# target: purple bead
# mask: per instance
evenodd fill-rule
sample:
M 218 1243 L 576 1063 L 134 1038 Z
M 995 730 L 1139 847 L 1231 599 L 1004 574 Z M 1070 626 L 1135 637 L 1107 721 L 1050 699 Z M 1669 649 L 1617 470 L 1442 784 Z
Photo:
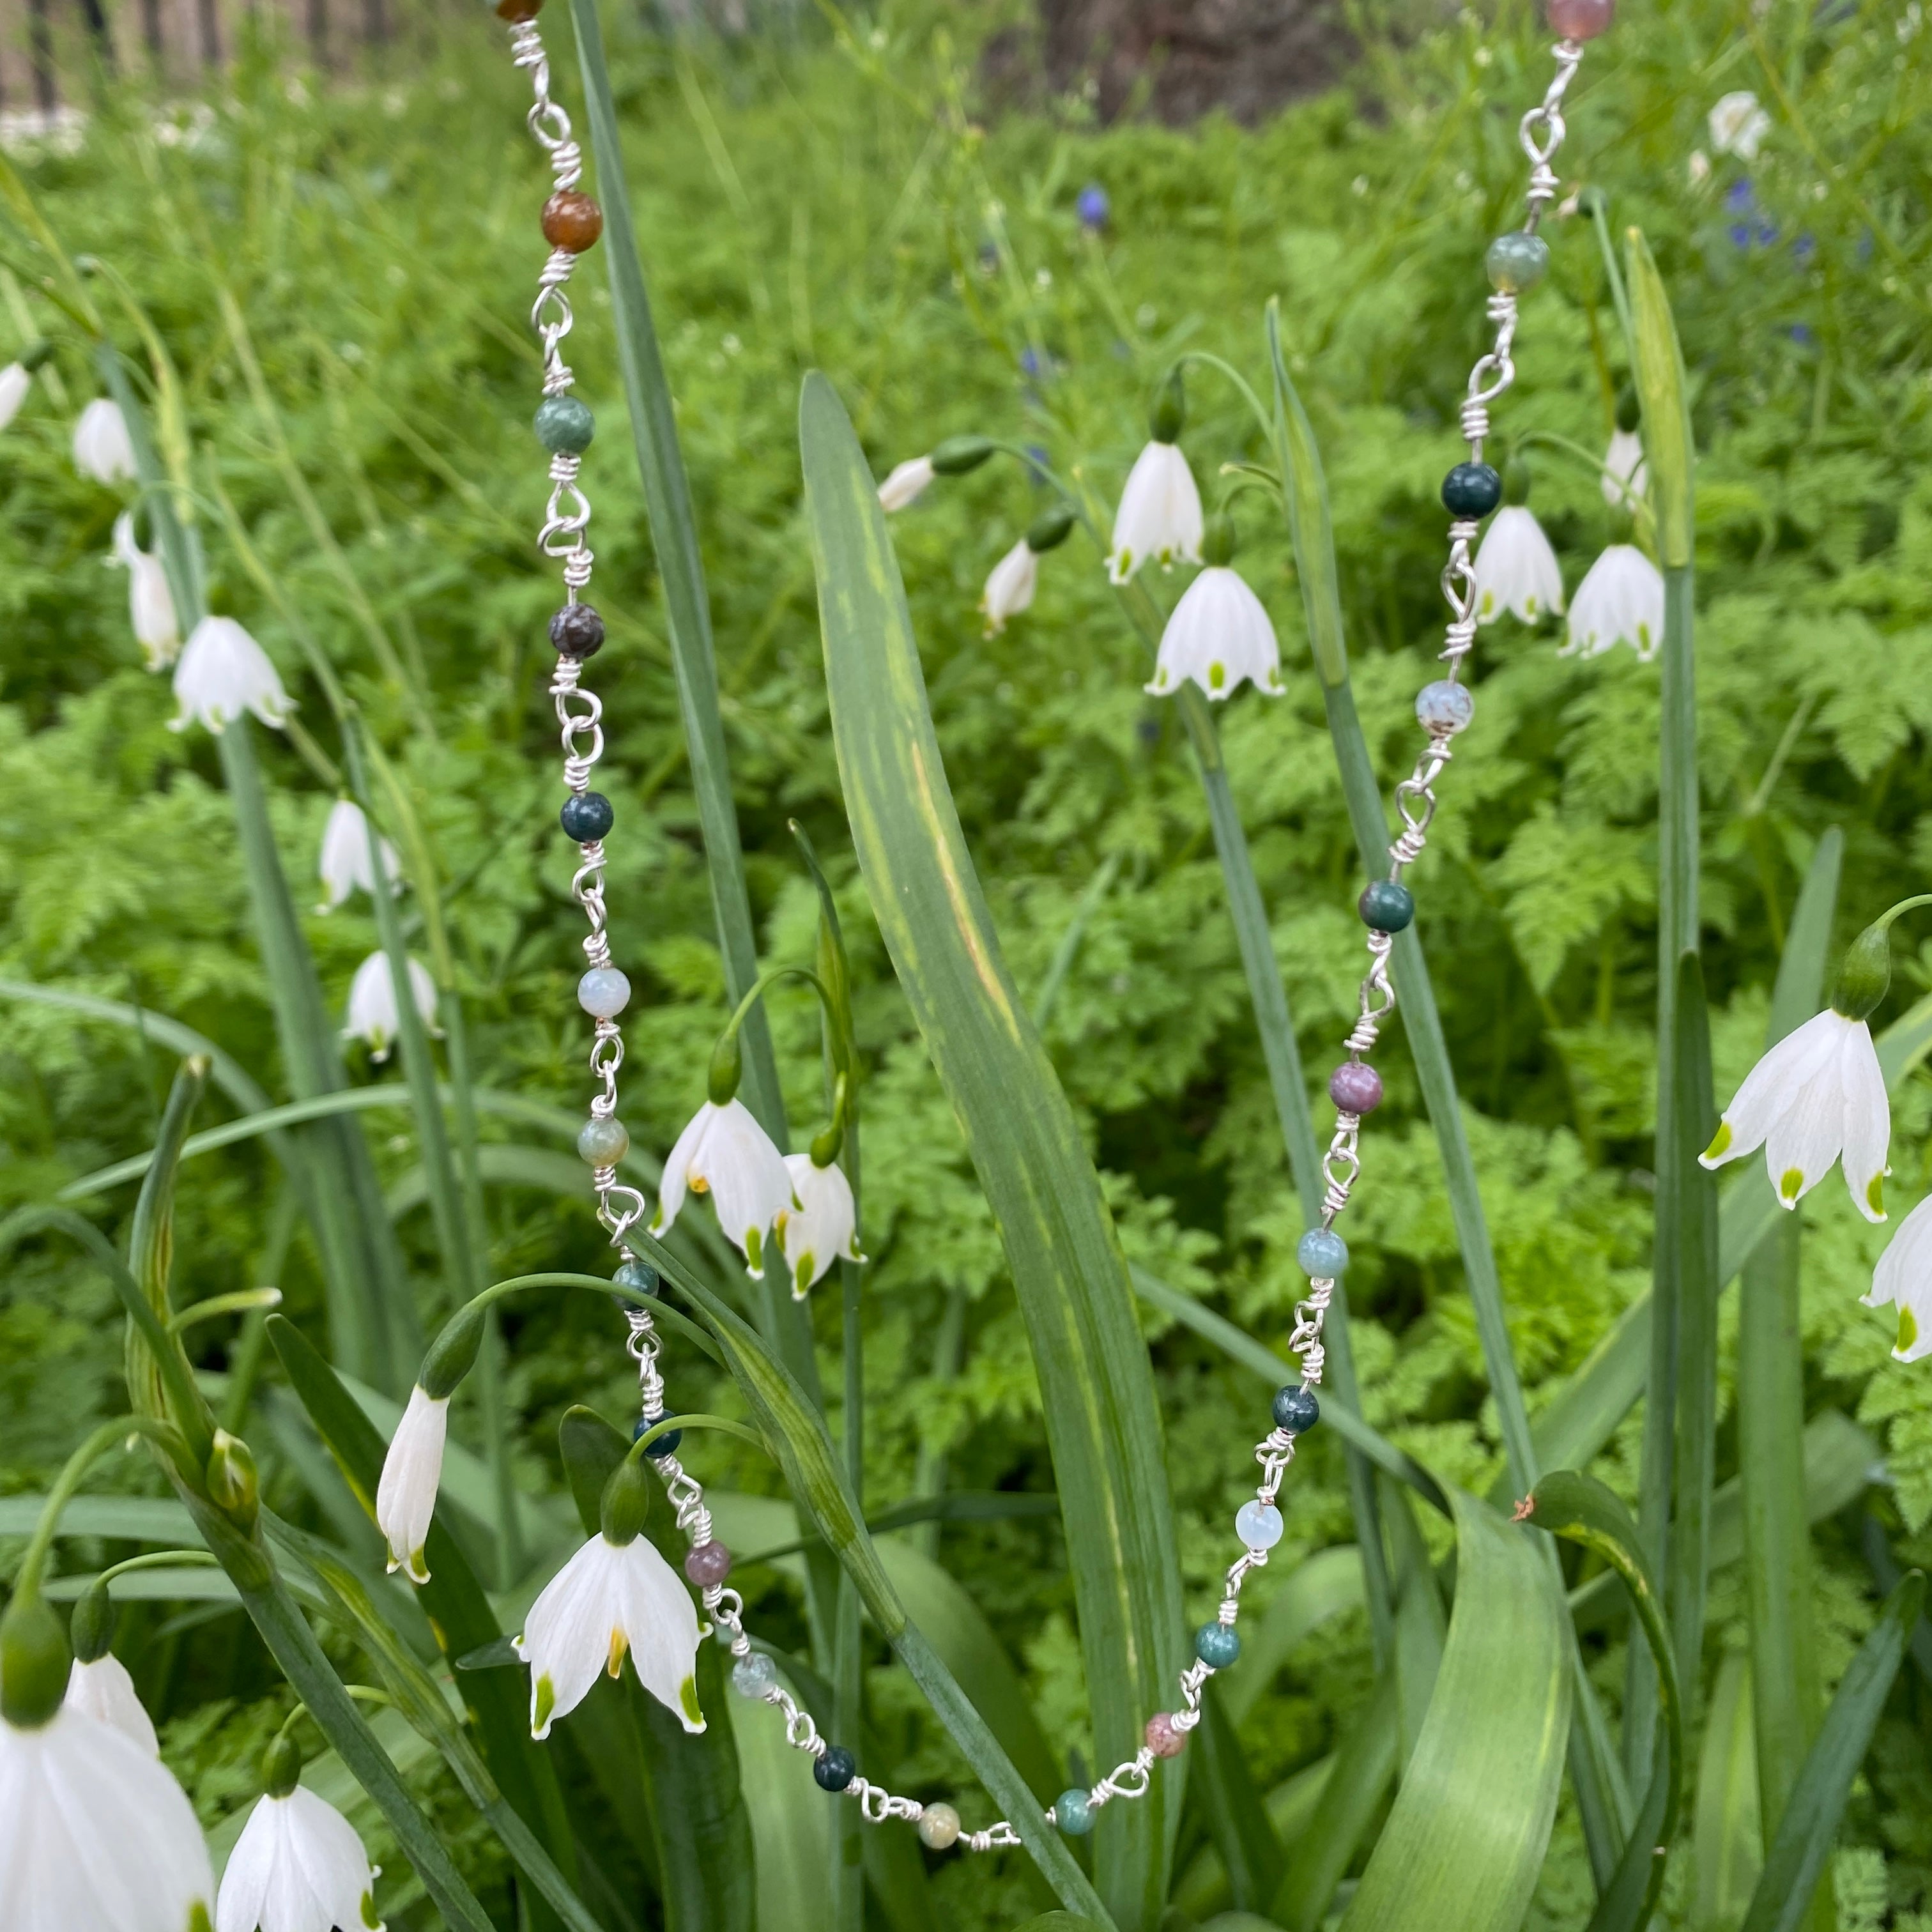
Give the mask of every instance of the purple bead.
M 1179 1754 L 1186 1744 L 1186 1732 L 1177 1725 L 1172 1714 L 1158 1713 L 1148 1720 L 1143 1731 L 1146 1744 L 1156 1758 L 1169 1758 Z
M 729 1574 L 732 1566 L 731 1552 L 722 1542 L 714 1539 L 696 1545 L 687 1552 L 683 1565 L 687 1578 L 700 1588 L 721 1584 Z
M 1551 27 L 1561 36 L 1579 40 L 1587 40 L 1600 35 L 1611 25 L 1614 0 L 1549 0 L 1548 16 Z
M 1382 1078 L 1373 1067 L 1358 1061 L 1350 1061 L 1337 1066 L 1329 1077 L 1328 1091 L 1332 1101 L 1343 1111 L 1359 1115 L 1371 1112 L 1380 1104 L 1384 1094 Z

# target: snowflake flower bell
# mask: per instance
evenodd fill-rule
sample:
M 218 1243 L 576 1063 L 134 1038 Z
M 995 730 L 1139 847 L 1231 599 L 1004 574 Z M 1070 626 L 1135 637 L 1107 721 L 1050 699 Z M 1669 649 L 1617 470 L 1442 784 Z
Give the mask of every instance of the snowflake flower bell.
M 298 1782 L 302 1760 L 291 1741 L 281 1736 L 270 1746 L 264 1760 L 265 1790 L 233 1847 L 224 1874 L 216 1908 L 215 1932 L 383 1932 L 372 1900 L 376 1874 L 353 1826 L 333 1806 Z
M 21 408 L 31 388 L 31 373 L 22 362 L 16 361 L 0 369 L 0 431 L 8 427 Z
M 1504 471 L 1505 503 L 1494 514 L 1474 560 L 1476 616 L 1480 623 L 1493 622 L 1506 610 L 1525 623 L 1535 623 L 1546 614 L 1563 612 L 1564 599 L 1561 568 L 1548 538 L 1526 502 L 1530 485 L 1527 467 L 1520 459 L 1510 462 Z
M 179 731 L 196 722 L 212 733 L 219 734 L 247 711 L 265 724 L 280 730 L 292 708 L 272 660 L 240 623 L 227 616 L 208 616 L 196 625 L 176 664 L 172 689 L 180 710 L 170 728 Z
M 1075 514 L 1063 504 L 1046 512 L 1034 520 L 1019 542 L 1003 556 L 987 578 L 980 607 L 986 620 L 986 635 L 990 637 L 1002 633 L 1008 620 L 1030 608 L 1036 591 L 1039 558 L 1065 542 L 1072 527 Z
M 1211 520 L 1203 542 L 1206 564 L 1179 600 L 1163 629 L 1154 679 L 1143 688 L 1151 695 L 1172 694 L 1190 679 L 1211 700 L 1226 700 L 1245 680 L 1268 695 L 1282 692 L 1278 640 L 1267 610 L 1256 594 L 1229 563 L 1236 544 L 1232 520 L 1223 512 Z
M 1889 1104 L 1884 1077 L 1870 1035 L 1868 1018 L 1884 998 L 1889 980 L 1889 926 L 1903 910 L 1932 899 L 1911 899 L 1895 906 L 1858 936 L 1844 956 L 1830 1006 L 1772 1046 L 1751 1070 L 1723 1115 L 1716 1135 L 1700 1160 L 1710 1168 L 1765 1147 L 1768 1176 L 1780 1203 L 1789 1210 L 1838 1161 L 1856 1207 L 1872 1222 L 1886 1220 L 1882 1195 L 1890 1133 Z
M 70 1656 L 58 1625 L 34 1588 L 17 1594 L 0 1620 L 0 1922 L 28 1932 L 205 1932 L 214 1890 L 206 1844 L 186 1792 L 152 1751 L 117 1723 L 100 1720 L 67 1697 Z
M 1712 106 L 1706 120 L 1712 148 L 1720 154 L 1732 155 L 1748 163 L 1754 160 L 1764 138 L 1772 131 L 1772 121 L 1754 93 L 1744 89 L 1726 93 Z
M 1868 1306 L 1896 1306 L 1897 1334 L 1892 1352 L 1895 1360 L 1910 1364 L 1932 1353 L 1932 1196 L 1927 1196 L 1906 1216 L 1876 1263 L 1872 1288 L 1862 1300 Z
M 107 560 L 111 566 L 125 568 L 129 574 L 129 602 L 131 626 L 150 670 L 160 670 L 174 663 L 182 648 L 179 624 L 164 568 L 158 556 L 141 550 L 134 536 L 134 519 L 132 512 L 124 512 L 116 518 L 112 531 L 113 552 Z
M 810 1153 L 788 1155 L 784 1160 L 796 1206 L 782 1210 L 776 1220 L 776 1232 L 790 1277 L 794 1300 L 802 1300 L 837 1259 L 861 1263 L 866 1259 L 857 1246 L 856 1204 L 849 1180 L 836 1160 L 840 1136 L 836 1126 L 814 1141 Z
M 531 1735 L 539 1740 L 548 1736 L 553 1724 L 582 1702 L 602 1672 L 618 1677 L 628 1652 L 641 1684 L 694 1735 L 706 1728 L 695 1687 L 695 1661 L 703 1633 L 688 1587 L 641 1531 L 650 1499 L 650 1481 L 634 1449 L 607 1482 L 600 1506 L 600 1528 L 559 1571 L 534 1602 L 514 1646 L 531 1670 Z
M 386 1060 L 400 1024 L 398 992 L 387 955 L 379 950 L 368 955 L 358 968 L 351 984 L 343 1037 L 364 1040 L 370 1048 L 371 1058 L 379 1063 Z M 428 969 L 412 957 L 408 962 L 408 978 L 416 1012 L 432 1036 L 442 1036 L 436 1021 L 439 994 Z
M 1598 656 L 1622 642 L 1630 644 L 1641 661 L 1653 658 L 1663 638 L 1665 597 L 1663 578 L 1653 562 L 1633 544 L 1617 542 L 1604 549 L 1579 586 L 1569 610 L 1568 639 L 1558 655 Z
M 1605 501 L 1613 509 L 1632 512 L 1646 499 L 1648 486 L 1648 470 L 1640 431 L 1640 407 L 1634 391 L 1626 387 L 1618 395 L 1612 433 L 1602 460 L 1600 489 Z
M 420 1382 L 414 1386 L 387 1451 L 380 1480 L 374 1514 L 388 1549 L 388 1570 L 400 1569 L 417 1585 L 430 1581 L 424 1549 L 434 1515 L 447 1438 L 448 1394 L 433 1397 Z
M 126 422 L 118 406 L 110 398 L 97 398 L 86 406 L 76 422 L 73 436 L 72 452 L 75 465 L 82 475 L 106 485 L 134 479 L 136 473 L 134 453 Z
M 159 1757 L 158 1741 L 152 1720 L 140 1702 L 128 1671 L 111 1651 L 116 1614 L 106 1587 L 97 1580 L 78 1599 L 72 1617 L 70 1634 L 74 1655 L 67 1687 L 65 1707 L 121 1731 L 150 1756 Z
M 890 515 L 910 507 L 938 477 L 962 476 L 980 466 L 994 452 L 991 440 L 976 435 L 962 435 L 944 440 L 929 453 L 898 463 L 879 487 L 878 494 L 881 507 Z
M 340 798 L 332 806 L 326 821 L 318 856 L 317 871 L 325 892 L 324 902 L 316 910 L 324 914 L 342 906 L 356 888 L 373 895 L 376 890 L 375 864 L 371 851 L 372 832 L 364 814 L 356 801 Z M 400 862 L 394 846 L 385 838 L 380 840 L 382 869 L 392 892 L 400 890 Z
M 1116 584 L 1124 584 L 1150 559 L 1170 569 L 1176 561 L 1200 563 L 1204 522 L 1198 488 L 1178 440 L 1185 422 L 1184 396 L 1178 370 L 1163 388 L 1151 416 L 1150 440 L 1130 470 L 1116 513 L 1108 560 L 1109 578 Z

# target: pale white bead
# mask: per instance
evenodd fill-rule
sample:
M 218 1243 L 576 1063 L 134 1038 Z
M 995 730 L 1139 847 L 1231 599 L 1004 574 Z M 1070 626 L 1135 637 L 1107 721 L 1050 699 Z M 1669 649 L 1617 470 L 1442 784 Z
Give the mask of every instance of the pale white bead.
M 612 1018 L 622 1011 L 630 999 L 632 988 L 626 974 L 613 966 L 590 969 L 580 979 L 578 990 L 578 1002 L 584 1011 L 596 1018 Z

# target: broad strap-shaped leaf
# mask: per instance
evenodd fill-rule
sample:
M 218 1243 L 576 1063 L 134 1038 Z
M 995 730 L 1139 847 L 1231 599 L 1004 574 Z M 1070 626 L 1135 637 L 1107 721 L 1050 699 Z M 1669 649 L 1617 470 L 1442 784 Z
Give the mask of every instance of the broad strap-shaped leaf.
M 1545 1856 L 1562 1777 L 1570 1712 L 1570 1678 L 1564 1613 L 1550 1562 L 1532 1538 L 1459 1490 L 1453 1496 L 1457 1533 L 1456 1592 L 1433 1699 L 1394 1806 L 1342 1924 L 1350 1932 L 1517 1932 Z
M 1542 1478 L 1531 1498 L 1530 1520 L 1538 1528 L 1589 1550 L 1609 1564 L 1628 1591 L 1647 1643 L 1658 1689 L 1664 1732 L 1646 1793 L 1620 1857 L 1590 1922 L 1590 1932 L 1630 1932 L 1648 1921 L 1662 1888 L 1667 1850 L 1680 1814 L 1684 1753 L 1682 1712 L 1673 1647 L 1658 1592 L 1654 1566 L 1627 1508 L 1608 1487 L 1588 1475 L 1564 1470 Z
M 1288 1932 L 1317 1932 L 1324 1922 L 1337 1886 L 1377 1816 L 1396 1770 L 1400 1748 L 1400 1698 L 1396 1673 L 1392 1670 L 1378 1679 L 1366 1708 L 1354 1714 L 1346 1730 L 1306 1828 L 1288 1844 L 1286 1866 L 1270 1914 Z
M 817 374 L 806 379 L 801 406 L 801 440 L 835 746 L 859 862 L 890 955 L 956 1114 L 1000 1234 L 1034 1357 L 1068 1539 L 1099 1758 L 1109 1766 L 1134 1754 L 1146 1717 L 1171 1700 L 1183 1618 L 1160 1417 L 1123 1255 L 1073 1114 L 1006 964 L 947 785 L 902 584 L 869 469 L 836 392 Z M 1165 1894 L 1172 1766 L 1138 1803 L 1105 1807 L 1096 1832 L 1096 1865 L 1103 1896 L 1126 1932 L 1156 1922 Z
M 1190 1795 L 1222 1857 L 1234 1904 L 1239 1909 L 1261 1909 L 1272 1901 L 1281 1880 L 1285 1862 L 1282 1848 L 1241 1750 L 1234 1724 L 1225 1712 L 1218 1682 L 1211 1679 L 1204 1688 L 1201 1722 L 1194 1735 L 1196 1766 Z
M 1847 1668 L 1796 1782 L 1739 1932 L 1797 1932 L 1831 1853 L 1856 1777 L 1919 1617 L 1926 1590 L 1924 1573 L 1910 1570 L 1887 1598 L 1877 1622 Z

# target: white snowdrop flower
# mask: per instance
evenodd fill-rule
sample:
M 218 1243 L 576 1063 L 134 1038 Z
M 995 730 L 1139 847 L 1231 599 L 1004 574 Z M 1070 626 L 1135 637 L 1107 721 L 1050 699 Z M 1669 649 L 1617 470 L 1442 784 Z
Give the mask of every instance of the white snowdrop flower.
M 190 722 L 198 722 L 211 732 L 219 733 L 247 710 L 272 728 L 281 728 L 292 707 L 272 662 L 242 624 L 227 616 L 208 616 L 196 625 L 176 665 L 172 688 L 180 712 L 170 728 L 184 730 Z
M 371 832 L 366 817 L 356 801 L 341 798 L 333 805 L 326 821 L 318 857 L 318 874 L 325 890 L 325 902 L 316 908 L 318 913 L 328 913 L 341 906 L 357 887 L 373 895 L 376 889 L 374 865 L 370 850 Z M 383 872 L 393 892 L 401 890 L 400 864 L 394 848 L 386 838 L 380 840 Z
M 158 1756 L 158 1741 L 152 1720 L 142 1704 L 126 1667 L 110 1651 L 93 1662 L 76 1660 L 71 1665 L 64 1708 L 119 1730 L 151 1756 Z
M 1772 129 L 1772 118 L 1752 92 L 1742 89 L 1723 94 L 1710 110 L 1707 122 L 1712 146 L 1720 154 L 1733 155 L 1748 163 L 1756 158 L 1762 140 Z
M 784 1157 L 797 1207 L 784 1208 L 777 1216 L 776 1226 L 782 1250 L 791 1275 L 794 1299 L 802 1300 L 837 1259 L 862 1262 L 856 1240 L 856 1206 L 848 1179 L 836 1162 L 820 1168 L 807 1152 Z
M 1702 187 L 1709 181 L 1712 170 L 1709 158 L 1701 150 L 1693 150 L 1688 158 L 1687 172 L 1689 184 L 1694 188 Z
M 1151 560 L 1168 568 L 1177 561 L 1199 563 L 1204 521 L 1199 494 L 1186 458 L 1176 442 L 1156 438 L 1144 446 L 1129 474 L 1115 517 L 1108 561 L 1109 578 L 1117 584 L 1126 584 L 1142 564 Z
M 895 466 L 878 489 L 880 507 L 889 514 L 908 508 L 934 479 L 936 472 L 929 454 L 902 461 Z
M 748 1274 L 763 1279 L 765 1234 L 781 1214 L 797 1206 L 784 1158 L 750 1112 L 734 1097 L 718 1106 L 707 1100 L 678 1138 L 664 1163 L 659 1201 L 650 1232 L 660 1236 L 675 1222 L 688 1192 L 710 1192 L 721 1229 L 746 1256 Z
M 1474 562 L 1476 613 L 1479 622 L 1492 622 L 1507 610 L 1522 622 L 1532 624 L 1549 613 L 1561 613 L 1565 608 L 1562 574 L 1556 554 L 1534 514 L 1526 506 L 1514 503 L 1498 509 L 1484 535 Z
M 1233 568 L 1218 560 L 1204 568 L 1184 593 L 1166 622 L 1159 648 L 1154 676 L 1144 688 L 1150 694 L 1170 694 L 1190 678 L 1210 700 L 1226 700 L 1245 679 L 1268 694 L 1282 692 L 1278 644 L 1271 621 L 1258 596 Z
M 1886 1220 L 1880 1192 L 1889 1141 L 1889 1107 L 1884 1078 L 1867 1023 L 1828 1007 L 1769 1048 L 1750 1072 L 1725 1112 L 1702 1164 L 1712 1168 L 1765 1146 L 1768 1174 L 1780 1204 L 1791 1209 L 1841 1156 L 1846 1184 L 1859 1211 L 1874 1223 Z
M 991 637 L 1002 632 L 1008 619 L 1027 610 L 1033 602 L 1037 581 L 1037 554 L 1024 538 L 998 562 L 986 580 L 980 606 L 986 619 L 986 635 Z
M 150 670 L 160 670 L 174 663 L 182 648 L 178 622 L 164 567 L 158 555 L 142 550 L 135 538 L 133 512 L 124 512 L 116 520 L 112 531 L 113 553 L 108 560 L 110 565 L 128 571 L 130 623 Z
M 1653 657 L 1661 640 L 1664 618 L 1664 587 L 1660 572 L 1642 551 L 1630 544 L 1612 544 L 1600 554 L 1578 587 L 1569 610 L 1568 641 L 1558 654 L 1594 656 L 1622 642 L 1629 642 L 1642 661 Z
M 27 1729 L 0 1719 L 0 1922 L 11 1932 L 207 1932 L 214 1884 L 203 1837 L 185 1792 L 159 1759 L 119 1728 L 64 1704 L 47 1724 Z
M 378 950 L 368 956 L 356 970 L 350 987 L 344 1038 L 364 1040 L 371 1050 L 371 1058 L 378 1062 L 386 1060 L 400 1024 L 397 990 L 386 954 Z M 416 1009 L 428 1030 L 434 1036 L 441 1036 L 436 1024 L 437 990 L 430 973 L 413 957 L 408 960 L 408 975 Z
M 620 1544 L 601 1532 L 584 1544 L 544 1588 L 532 1606 L 514 1646 L 532 1670 L 531 1733 L 540 1740 L 586 1696 L 602 1671 L 618 1676 L 628 1649 L 641 1683 L 694 1734 L 706 1729 L 694 1683 L 695 1659 L 702 1633 L 688 1589 L 648 1539 L 638 1534 Z
M 374 1870 L 355 1828 L 338 1810 L 315 1793 L 298 1784 L 281 1796 L 272 1792 L 258 1801 L 234 1846 L 224 1873 L 216 1909 L 215 1932 L 383 1932 L 373 1903 Z
M 0 369 L 0 431 L 8 427 L 23 404 L 31 386 L 32 376 L 22 364 L 16 361 Z
M 1615 428 L 1604 458 L 1600 488 L 1605 500 L 1612 508 L 1627 508 L 1642 500 L 1647 490 L 1647 467 L 1640 436 L 1637 430 Z
M 1869 1307 L 1896 1304 L 1898 1329 L 1892 1354 L 1898 1360 L 1911 1363 L 1932 1353 L 1932 1196 L 1927 1196 L 1907 1215 L 1876 1263 L 1871 1291 L 1862 1299 Z
M 412 1582 L 421 1585 L 430 1580 L 423 1552 L 437 1498 L 447 1434 L 448 1397 L 433 1398 L 419 1383 L 415 1385 L 388 1449 L 379 1482 L 375 1516 L 388 1547 L 388 1570 L 404 1570 Z
M 134 457 L 126 422 L 118 405 L 110 398 L 96 398 L 86 406 L 75 426 L 72 446 L 74 464 L 83 475 L 106 485 L 133 479 L 136 474 Z

